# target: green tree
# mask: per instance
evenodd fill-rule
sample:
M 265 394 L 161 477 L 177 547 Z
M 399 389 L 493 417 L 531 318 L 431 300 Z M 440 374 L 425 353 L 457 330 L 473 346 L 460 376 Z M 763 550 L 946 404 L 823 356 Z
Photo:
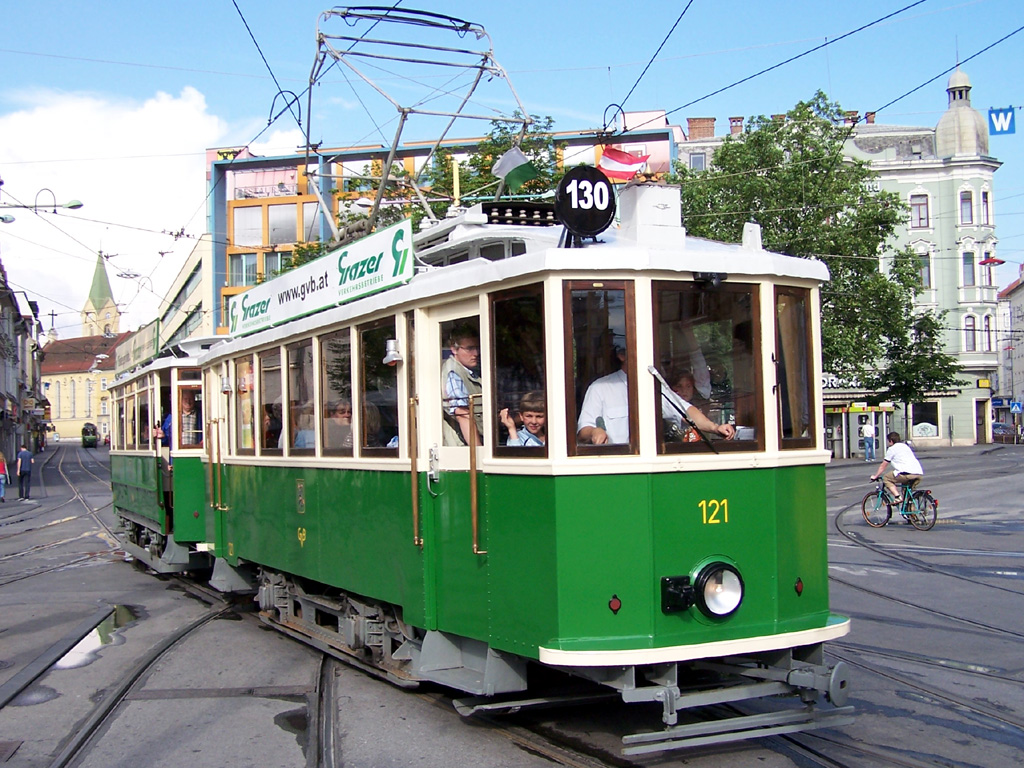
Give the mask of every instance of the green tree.
M 500 180 L 491 173 L 494 163 L 513 146 L 519 136 L 521 125 L 516 122 L 492 120 L 490 133 L 474 148 L 465 162 L 459 164 L 460 194 L 469 204 L 479 198 L 493 198 Z M 551 191 L 556 187 L 564 172 L 558 165 L 559 153 L 566 143 L 557 141 L 553 135 L 554 123 L 553 118 L 533 115 L 519 147 L 538 171 L 538 176 L 518 189 L 518 195 L 540 195 Z M 424 174 L 424 183 L 429 187 L 431 199 L 443 198 L 430 204 L 439 219 L 444 216 L 453 198 L 454 188 L 453 156 L 450 150 L 442 149 L 435 153 L 431 166 Z
M 867 162 L 844 157 L 843 145 L 851 134 L 842 108 L 819 91 L 811 100 L 799 103 L 783 117 L 752 117 L 743 133 L 725 138 L 706 171 L 693 171 L 678 164 L 669 180 L 682 185 L 684 223 L 690 234 L 730 242 L 740 242 L 744 223 L 754 221 L 761 225 L 764 247 L 787 254 L 822 259 L 830 269 L 831 281 L 822 287 L 822 327 L 824 368 L 841 377 L 876 381 L 885 392 L 901 383 L 893 377 L 905 375 L 900 361 L 907 361 L 907 335 L 916 349 L 940 350 L 940 322 L 932 313 L 916 311 L 913 300 L 920 288 L 916 257 L 907 251 L 892 252 L 896 231 L 909 213 L 897 194 L 876 189 L 876 175 Z M 920 392 L 947 385 L 948 380 L 936 366 L 921 366 L 915 369 Z M 880 270 L 880 254 L 887 268 Z

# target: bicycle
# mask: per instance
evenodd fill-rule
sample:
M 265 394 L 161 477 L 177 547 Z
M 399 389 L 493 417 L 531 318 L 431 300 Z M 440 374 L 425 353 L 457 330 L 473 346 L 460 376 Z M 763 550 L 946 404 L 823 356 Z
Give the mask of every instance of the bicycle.
M 903 494 L 900 502 L 895 501 L 883 482 L 879 478 L 875 491 L 866 494 L 862 502 L 862 513 L 865 521 L 870 527 L 881 528 L 888 524 L 891 517 L 894 505 L 904 519 L 917 529 L 924 531 L 929 530 L 935 525 L 937 517 L 938 500 L 932 496 L 930 490 L 913 490 L 913 486 L 902 486 Z

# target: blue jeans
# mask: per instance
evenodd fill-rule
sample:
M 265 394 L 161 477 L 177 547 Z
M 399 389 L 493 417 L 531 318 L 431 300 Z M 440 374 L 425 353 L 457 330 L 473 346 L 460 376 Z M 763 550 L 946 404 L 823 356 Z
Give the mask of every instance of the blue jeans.
M 27 499 L 30 497 L 31 473 L 23 473 L 19 475 L 19 498 L 23 498 Z
M 866 437 L 864 440 L 864 452 L 865 460 L 875 460 L 875 437 Z

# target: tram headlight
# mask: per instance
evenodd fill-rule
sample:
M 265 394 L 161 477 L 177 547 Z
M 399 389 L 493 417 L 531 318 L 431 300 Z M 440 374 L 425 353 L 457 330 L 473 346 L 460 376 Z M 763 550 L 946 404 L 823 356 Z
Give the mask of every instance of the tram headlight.
M 703 612 L 712 617 L 724 617 L 730 615 L 737 610 L 743 599 L 744 588 L 742 579 L 736 569 L 722 562 L 716 562 L 705 567 L 697 577 L 695 585 L 698 604 Z

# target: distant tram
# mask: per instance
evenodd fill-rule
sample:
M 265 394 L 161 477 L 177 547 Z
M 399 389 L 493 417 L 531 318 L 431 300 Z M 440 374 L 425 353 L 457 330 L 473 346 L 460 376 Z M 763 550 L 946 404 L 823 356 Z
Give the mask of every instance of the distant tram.
M 94 448 L 98 446 L 99 435 L 97 427 L 95 424 L 86 422 L 83 426 L 81 433 L 82 446 L 85 448 Z
M 663 728 L 625 738 L 627 754 L 848 722 L 846 669 L 826 662 L 823 645 L 849 632 L 849 620 L 829 611 L 821 381 L 819 287 L 829 274 L 821 263 L 765 251 L 753 224 L 739 246 L 688 238 L 680 225 L 679 189 L 641 182 L 621 191 L 621 225 L 594 237 L 566 237 L 549 204 L 485 203 L 412 236 L 408 223 L 384 229 L 240 296 L 231 306 L 233 337 L 182 358 L 163 358 L 117 381 L 112 469 L 115 508 L 128 527 L 126 543 L 156 569 L 213 566 L 211 582 L 225 590 L 255 589 L 262 618 L 282 631 L 405 687 L 430 680 L 512 710 L 532 701 L 530 668 L 539 665 L 597 682 L 629 701 L 660 704 Z M 679 712 L 696 706 L 794 696 L 800 707 L 679 727 Z M 203 440 L 183 439 L 180 404 L 187 389 L 202 406 Z M 146 433 L 160 411 L 177 415 L 168 450 Z M 610 184 L 588 199 L 614 205 Z M 161 449 L 174 470 L 167 480 Z M 816 708 L 823 696 L 839 708 Z

